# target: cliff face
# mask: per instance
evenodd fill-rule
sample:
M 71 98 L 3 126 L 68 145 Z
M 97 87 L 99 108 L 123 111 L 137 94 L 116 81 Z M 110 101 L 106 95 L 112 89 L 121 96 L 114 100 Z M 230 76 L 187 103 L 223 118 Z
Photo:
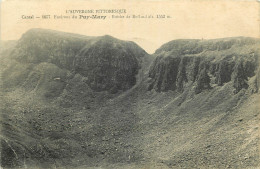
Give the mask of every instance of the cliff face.
M 115 93 L 119 90 L 125 90 L 131 88 L 136 82 L 136 76 L 140 67 L 143 57 L 148 54 L 133 42 L 122 41 L 109 36 L 97 37 L 89 37 L 78 35 L 48 30 L 36 29 L 32 29 L 25 33 L 19 41 L 11 54 L 13 58 L 22 63 L 26 63 L 38 65 L 44 62 L 53 64 L 61 69 L 67 70 L 74 74 L 79 74 L 87 78 L 86 82 L 94 91 L 101 91 L 106 90 Z
M 149 76 L 152 79 L 148 90 L 154 89 L 159 92 L 161 91 L 176 90 L 180 92 L 184 90 L 186 85 L 192 84 L 195 88 L 195 92 L 198 93 L 205 89 L 209 89 L 215 86 L 221 86 L 226 83 L 231 82 L 233 83 L 234 93 L 238 92 L 243 88 L 248 88 L 248 79 L 255 76 L 258 63 L 259 51 L 258 45 L 260 44 L 260 41 L 252 38 L 240 38 L 232 38 L 213 40 L 180 40 L 172 41 L 164 45 L 156 51 L 155 56 L 157 57 L 150 69 Z

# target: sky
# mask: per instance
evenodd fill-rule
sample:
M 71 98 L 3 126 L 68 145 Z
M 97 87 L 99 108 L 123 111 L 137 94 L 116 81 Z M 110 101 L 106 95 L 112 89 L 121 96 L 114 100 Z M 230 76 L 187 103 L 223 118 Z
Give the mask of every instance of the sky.
M 256 37 L 260 37 L 259 24 L 259 5 L 256 1 L 214 0 L 184 0 L 160 1 L 156 0 L 144 1 L 137 1 L 113 0 L 106 1 L 98 0 L 87 1 L 57 0 L 34 1 L 26 0 L 5 0 L 1 5 L 1 40 L 17 40 L 28 30 L 32 28 L 43 28 L 81 34 L 89 36 L 95 36 L 110 35 L 120 39 L 134 41 L 149 53 L 152 53 L 163 44 L 174 39 L 209 39 L 240 36 Z M 126 14 L 121 14 L 125 16 L 142 15 L 153 16 L 153 19 L 134 19 L 132 18 L 112 19 L 112 14 L 106 14 L 107 18 L 105 20 L 97 19 L 53 19 L 54 15 L 61 16 L 67 15 L 65 10 L 82 10 L 84 9 L 126 9 Z M 42 17 L 42 15 L 51 15 L 52 19 L 22 19 L 22 15 L 27 16 L 32 15 Z M 156 19 L 156 15 L 165 15 L 170 17 L 166 19 Z M 92 15 L 90 14 L 82 14 L 85 15 Z

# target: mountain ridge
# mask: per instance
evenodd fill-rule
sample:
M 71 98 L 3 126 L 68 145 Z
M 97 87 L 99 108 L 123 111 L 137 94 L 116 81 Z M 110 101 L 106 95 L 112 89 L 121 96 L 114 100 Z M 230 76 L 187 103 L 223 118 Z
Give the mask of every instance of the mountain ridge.
M 150 90 L 154 86 L 158 91 L 171 90 L 177 89 L 181 92 L 183 83 L 187 83 L 188 81 L 195 82 L 195 80 L 203 81 L 202 84 L 198 84 L 197 92 L 200 92 L 202 86 L 208 86 L 204 89 L 208 89 L 215 84 L 221 85 L 231 80 L 235 81 L 234 86 L 237 92 L 242 88 L 246 88 L 247 84 L 244 82 L 247 78 L 255 75 L 259 56 L 259 40 L 250 38 L 241 37 L 237 38 L 224 38 L 225 42 L 221 43 L 223 39 L 211 40 L 207 41 L 201 40 L 175 40 L 167 43 L 157 50 L 155 54 L 157 59 L 152 66 L 149 77 L 155 80 L 151 83 Z M 238 78 L 234 78 L 239 74 L 245 74 Z M 168 78 L 170 82 L 166 82 Z M 170 76 L 169 78 L 163 76 Z
M 161 48 L 152 55 L 148 55 L 144 50 L 134 43 L 118 40 L 110 36 L 83 38 L 79 35 L 65 36 L 61 33 L 48 35 L 37 34 L 38 30 L 34 30 L 33 37 L 28 37 L 1 54 L 0 70 L 1 114 L 0 122 L 1 126 L 1 166 L 9 168 L 93 168 L 97 167 L 108 168 L 248 168 L 259 168 L 259 110 L 258 106 L 259 98 L 259 42 L 254 40 L 233 40 L 223 43 L 219 40 L 211 42 L 196 40 L 175 41 Z

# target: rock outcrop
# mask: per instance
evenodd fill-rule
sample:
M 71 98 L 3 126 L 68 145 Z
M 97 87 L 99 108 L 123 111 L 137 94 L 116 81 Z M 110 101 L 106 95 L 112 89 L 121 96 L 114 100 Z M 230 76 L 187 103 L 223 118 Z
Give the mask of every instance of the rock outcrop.
M 246 73 L 242 62 L 238 62 L 238 64 L 237 62 L 234 68 L 234 70 L 232 74 L 233 88 L 234 86 L 235 90 L 234 92 L 237 93 L 242 89 L 244 88 L 248 88 L 248 82 L 247 84 L 248 77 Z

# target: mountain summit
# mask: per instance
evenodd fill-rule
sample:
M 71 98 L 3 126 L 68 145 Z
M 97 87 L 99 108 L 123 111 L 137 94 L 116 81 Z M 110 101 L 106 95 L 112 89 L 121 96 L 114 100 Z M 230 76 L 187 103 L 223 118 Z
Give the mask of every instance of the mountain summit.
M 88 85 L 93 89 L 98 91 L 103 90 L 110 90 L 115 93 L 118 90 L 126 90 L 133 86 L 136 82 L 136 76 L 140 68 L 142 59 L 147 53 L 133 42 L 122 41 L 107 35 L 100 37 L 90 37 L 42 29 L 32 29 L 27 31 L 18 42 L 15 49 L 12 53 L 12 57 L 20 62 L 36 64 L 42 63 L 44 62 L 53 64 L 62 69 L 66 69 L 75 73 L 78 73 L 87 78 Z

